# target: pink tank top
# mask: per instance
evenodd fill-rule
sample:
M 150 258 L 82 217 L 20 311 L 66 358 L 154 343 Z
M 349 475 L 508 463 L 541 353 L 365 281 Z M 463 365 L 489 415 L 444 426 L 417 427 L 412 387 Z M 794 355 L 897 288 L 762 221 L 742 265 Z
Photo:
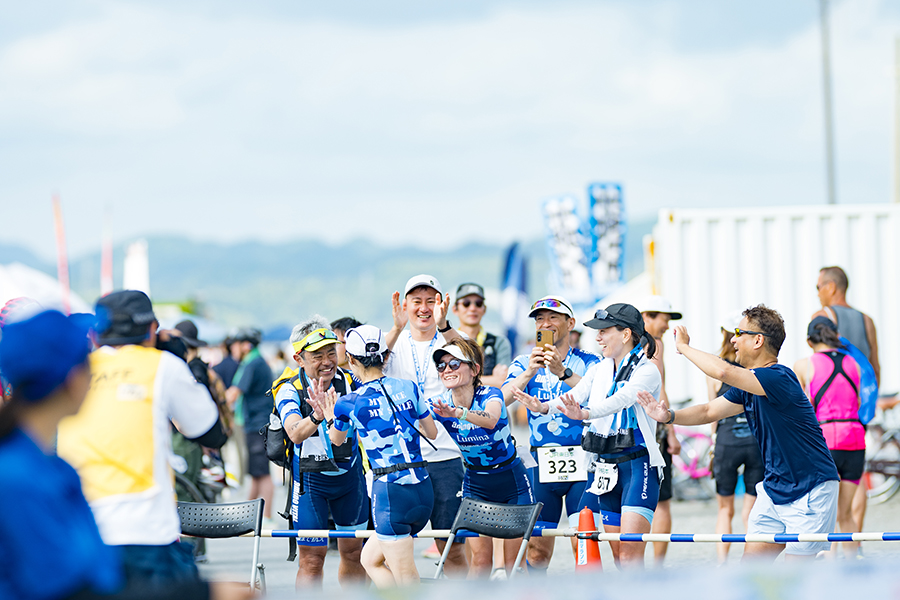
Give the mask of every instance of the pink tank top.
M 813 374 L 810 384 L 810 394 L 816 410 L 816 416 L 822 429 L 828 448 L 832 450 L 858 450 L 865 449 L 865 430 L 858 420 L 859 398 L 858 394 L 860 375 L 857 363 L 849 356 L 834 351 L 825 353 L 812 354 Z M 815 399 L 836 368 L 830 353 L 838 361 L 846 377 L 839 371 L 825 390 L 815 407 Z

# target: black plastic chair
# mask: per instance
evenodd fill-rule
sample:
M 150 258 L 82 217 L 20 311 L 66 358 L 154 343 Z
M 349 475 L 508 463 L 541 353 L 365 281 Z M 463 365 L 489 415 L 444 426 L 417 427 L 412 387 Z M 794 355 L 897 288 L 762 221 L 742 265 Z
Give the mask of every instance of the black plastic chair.
M 517 505 L 497 504 L 464 497 L 452 525 L 449 536 L 437 568 L 435 579 L 439 579 L 443 572 L 443 567 L 456 534 L 460 529 L 495 538 L 510 539 L 523 538 L 515 562 L 516 567 L 510 575 L 512 579 L 525 553 L 527 544 L 543 505 L 539 502 L 535 504 Z
M 254 534 L 252 565 L 250 581 L 251 589 L 255 589 L 258 581 L 261 590 L 265 592 L 265 583 L 264 566 L 258 561 L 262 527 L 264 499 L 256 499 L 247 502 L 220 504 L 177 502 L 182 534 L 202 538 L 228 538 L 241 536 L 250 533 Z

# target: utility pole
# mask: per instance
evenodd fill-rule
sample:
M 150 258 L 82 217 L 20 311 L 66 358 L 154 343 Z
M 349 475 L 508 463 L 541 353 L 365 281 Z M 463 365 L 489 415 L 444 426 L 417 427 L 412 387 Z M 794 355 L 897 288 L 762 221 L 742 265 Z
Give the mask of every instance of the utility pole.
M 826 169 L 828 204 L 836 204 L 835 174 L 833 140 L 833 122 L 832 107 L 829 40 L 828 10 L 828 0 L 820 0 L 820 11 L 822 46 L 824 115 L 826 150 Z
M 895 115 L 894 164 L 894 203 L 900 203 L 900 37 L 895 37 Z

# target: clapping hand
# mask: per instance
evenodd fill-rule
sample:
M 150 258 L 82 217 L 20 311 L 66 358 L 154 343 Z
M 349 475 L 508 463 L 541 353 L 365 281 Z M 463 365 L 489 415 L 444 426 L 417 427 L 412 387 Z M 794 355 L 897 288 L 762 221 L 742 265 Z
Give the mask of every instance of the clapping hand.
M 433 400 L 432 407 L 436 415 L 446 418 L 457 418 L 457 407 L 441 399 Z
M 546 414 L 544 403 L 539 400 L 535 397 L 528 394 L 514 387 L 513 391 L 514 397 L 529 410 L 541 414 Z
M 658 422 L 664 423 L 669 420 L 669 411 L 663 404 L 659 402 L 647 391 L 642 390 L 637 392 L 637 401 L 642 407 L 647 415 Z
M 578 403 L 571 394 L 567 393 L 561 397 L 562 402 L 561 411 L 568 417 L 574 420 L 582 421 L 588 419 L 590 416 L 589 412 Z
M 406 327 L 408 320 L 408 313 L 406 312 L 405 299 L 402 303 L 400 300 L 400 291 L 395 291 L 392 296 L 392 313 L 394 326 L 397 331 L 401 331 Z

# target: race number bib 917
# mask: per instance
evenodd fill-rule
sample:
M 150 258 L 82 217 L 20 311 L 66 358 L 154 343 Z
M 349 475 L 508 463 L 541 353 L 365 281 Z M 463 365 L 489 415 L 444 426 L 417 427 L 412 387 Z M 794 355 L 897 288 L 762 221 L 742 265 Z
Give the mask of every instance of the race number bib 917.
M 609 492 L 616 486 L 618 479 L 618 470 L 616 464 L 606 463 L 595 463 L 594 479 L 588 491 L 596 495 L 602 495 Z
M 542 447 L 536 449 L 538 459 L 539 479 L 540 483 L 549 483 L 583 481 L 587 481 L 587 471 L 585 465 L 585 452 L 580 446 L 562 446 L 560 447 Z

